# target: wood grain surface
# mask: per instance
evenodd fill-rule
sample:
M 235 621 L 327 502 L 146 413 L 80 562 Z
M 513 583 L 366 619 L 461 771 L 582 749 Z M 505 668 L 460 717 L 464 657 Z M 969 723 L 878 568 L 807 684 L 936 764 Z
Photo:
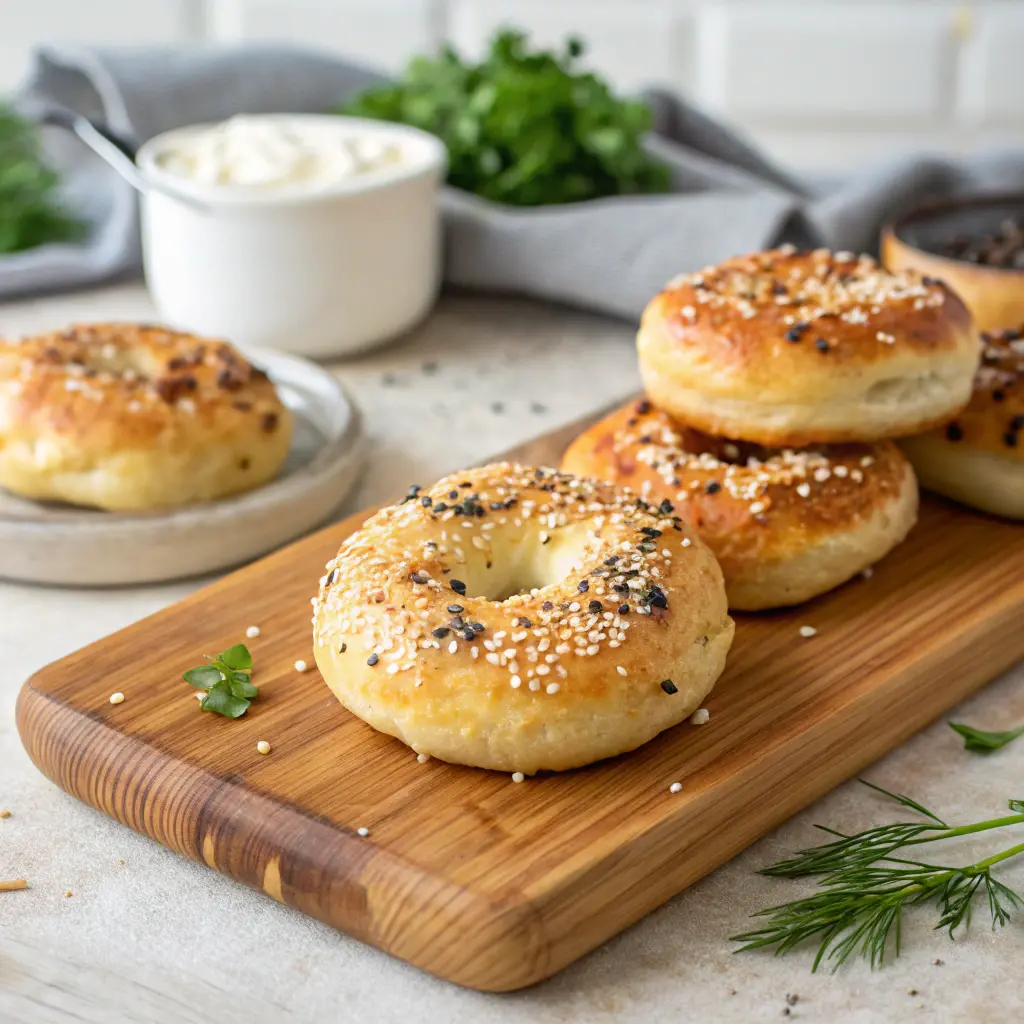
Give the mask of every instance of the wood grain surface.
M 323 565 L 363 516 L 339 523 L 205 588 L 183 601 L 43 669 L 23 686 L 16 711 L 20 736 L 37 767 L 68 792 L 161 843 L 441 977 L 482 990 L 511 990 L 544 979 L 633 922 L 915 732 L 1024 655 L 1024 528 L 927 500 L 918 527 L 873 573 L 796 610 L 740 617 L 727 671 L 707 701 L 709 724 L 677 726 L 637 752 L 587 768 L 513 784 L 507 775 L 417 760 L 407 747 L 371 729 L 338 706 L 315 670 L 296 672 L 296 658 L 312 663 L 310 605 Z M 181 671 L 240 640 L 252 649 L 260 696 L 244 719 L 232 721 L 201 713 Z M 576 424 L 513 452 L 524 462 L 556 464 L 568 441 L 587 424 Z M 261 637 L 244 640 L 248 625 L 261 626 Z M 806 623 L 820 631 L 808 640 L 798 634 Z M 273 745 L 266 757 L 255 749 L 260 738 Z M 115 707 L 107 698 L 117 690 L 127 699 Z

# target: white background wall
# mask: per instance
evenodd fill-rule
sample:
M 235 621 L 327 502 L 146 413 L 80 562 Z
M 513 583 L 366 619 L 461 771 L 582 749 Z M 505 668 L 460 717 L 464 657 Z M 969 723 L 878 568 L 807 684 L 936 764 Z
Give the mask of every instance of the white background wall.
M 478 52 L 496 27 L 507 22 L 526 28 L 538 42 L 555 43 L 572 31 L 589 40 L 592 63 L 626 90 L 648 82 L 675 87 L 748 131 L 784 161 L 817 167 L 836 167 L 922 146 L 962 151 L 999 143 L 1024 144 L 1024 0 L 993 0 L 955 3 L 948 0 L 0 0 L 0 90 L 12 87 L 25 68 L 30 45 L 41 40 L 130 43 L 213 40 L 285 39 L 345 53 L 396 71 L 409 56 L 449 39 L 468 52 Z

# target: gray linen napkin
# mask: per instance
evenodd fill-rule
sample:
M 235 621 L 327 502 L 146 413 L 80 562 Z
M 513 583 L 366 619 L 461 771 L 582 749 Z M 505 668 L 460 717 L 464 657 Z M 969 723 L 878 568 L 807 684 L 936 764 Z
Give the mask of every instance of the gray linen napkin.
M 525 209 L 500 206 L 453 189 L 445 189 L 446 281 L 459 286 L 533 296 L 634 319 L 654 292 L 674 274 L 785 241 L 859 251 L 874 251 L 880 226 L 894 214 L 927 197 L 1024 188 L 1024 151 L 995 152 L 964 159 L 927 155 L 905 158 L 832 182 L 804 180 L 776 166 L 729 129 L 668 92 L 648 92 L 656 119 L 650 149 L 672 166 L 673 193 L 667 195 L 613 198 L 555 207 Z M 219 120 L 236 113 L 317 112 L 328 110 L 381 76 L 361 66 L 332 56 L 289 47 L 108 49 L 41 46 L 15 101 L 28 114 L 55 103 L 102 121 L 139 143 L 165 130 L 185 124 Z M 138 207 L 131 189 L 74 140 L 50 132 L 46 141 L 65 177 L 69 198 L 83 210 L 91 228 L 85 243 L 53 245 L 0 258 L 0 298 L 25 292 L 82 286 L 139 268 Z

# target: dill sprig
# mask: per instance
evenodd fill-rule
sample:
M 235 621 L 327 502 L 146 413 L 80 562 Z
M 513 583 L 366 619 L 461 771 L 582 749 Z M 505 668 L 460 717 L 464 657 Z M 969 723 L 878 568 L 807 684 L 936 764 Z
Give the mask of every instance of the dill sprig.
M 925 817 L 925 822 L 896 822 L 848 835 L 823 826 L 816 826 L 836 838 L 828 843 L 799 852 L 796 856 L 763 869 L 762 874 L 791 878 L 819 876 L 819 891 L 810 896 L 762 910 L 754 916 L 767 918 L 766 926 L 732 937 L 743 944 L 738 951 L 772 947 L 778 956 L 813 938 L 820 940 L 812 971 L 827 963 L 834 970 L 856 955 L 866 958 L 873 969 L 883 964 L 891 939 L 894 956 L 900 953 L 902 913 L 906 907 L 934 901 L 939 911 L 938 929 L 945 929 L 952 939 L 957 928 L 969 926 L 976 896 L 984 893 L 994 929 L 1007 924 L 1013 911 L 1024 906 L 1022 896 L 992 876 L 993 867 L 1024 852 L 1024 842 L 962 867 L 927 863 L 894 854 L 914 847 L 1024 823 L 1024 800 L 1009 800 L 1011 814 L 964 826 L 950 826 L 930 810 L 910 798 L 860 780 L 874 790 Z

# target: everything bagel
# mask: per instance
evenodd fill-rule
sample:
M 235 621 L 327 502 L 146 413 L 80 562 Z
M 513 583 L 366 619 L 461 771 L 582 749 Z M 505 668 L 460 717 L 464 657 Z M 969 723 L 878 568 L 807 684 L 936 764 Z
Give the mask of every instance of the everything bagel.
M 904 538 L 916 519 L 918 497 L 914 473 L 892 442 L 820 446 L 804 450 L 774 449 L 712 437 L 680 423 L 645 400 L 627 405 L 595 425 L 574 441 L 563 458 L 563 470 L 609 480 L 655 502 L 666 498 L 715 554 L 723 571 L 731 609 L 754 610 L 797 604 L 836 587 L 879 559 Z
M 219 498 L 253 488 L 274 477 L 288 451 L 293 424 L 271 381 L 229 344 L 155 327 L 123 324 L 96 324 L 0 344 L 0 486 L 25 497 L 123 511 L 179 506 Z
M 868 441 L 912 434 L 946 421 L 967 403 L 981 350 L 967 307 L 942 283 L 910 273 L 890 274 L 869 257 L 823 250 L 799 253 L 787 248 L 738 257 L 671 282 L 651 301 L 643 315 L 637 341 L 640 368 L 647 396 L 660 408 L 705 433 L 769 445 L 801 446 L 817 443 Z
M 633 749 L 694 712 L 721 673 L 733 635 L 721 573 L 711 553 L 674 514 L 671 501 L 653 505 L 613 487 L 548 470 L 498 464 L 453 475 L 426 490 L 412 489 L 404 503 L 380 511 L 348 539 L 327 567 L 313 613 L 316 663 L 329 687 L 350 711 L 419 752 L 451 762 L 513 772 L 569 769 Z

